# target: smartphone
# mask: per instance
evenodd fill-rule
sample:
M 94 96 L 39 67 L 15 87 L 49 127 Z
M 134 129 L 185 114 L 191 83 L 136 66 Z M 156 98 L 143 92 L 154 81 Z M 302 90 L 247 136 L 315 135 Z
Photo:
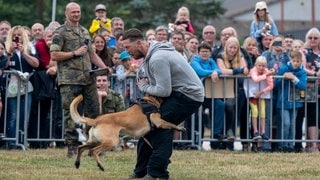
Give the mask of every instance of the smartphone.
M 19 43 L 19 38 L 20 37 L 16 36 L 14 38 L 13 36 L 13 40 L 15 43 Z

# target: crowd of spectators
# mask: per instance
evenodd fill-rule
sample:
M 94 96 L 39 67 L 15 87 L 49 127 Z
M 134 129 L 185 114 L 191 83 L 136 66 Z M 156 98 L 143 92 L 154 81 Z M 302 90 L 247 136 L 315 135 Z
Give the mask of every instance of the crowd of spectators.
M 292 83 L 294 89 L 298 90 L 301 96 L 308 96 L 306 89 L 314 84 L 318 85 L 318 81 L 311 82 L 304 77 L 303 73 L 307 76 L 320 77 L 320 33 L 318 28 L 313 27 L 306 33 L 304 41 L 297 39 L 291 35 L 279 34 L 276 25 L 271 16 L 267 5 L 263 0 L 256 4 L 253 14 L 253 19 L 247 36 L 241 44 L 235 27 L 216 27 L 210 24 L 206 25 L 202 28 L 201 37 L 197 37 L 191 22 L 192 16 L 187 7 L 181 7 L 177 12 L 177 16 L 169 26 L 165 25 L 150 28 L 145 35 L 147 42 L 170 42 L 192 67 L 200 78 L 210 78 L 213 84 L 227 75 L 232 76 L 238 75 L 234 91 L 238 98 L 206 98 L 203 107 L 203 133 L 205 128 L 214 128 L 211 138 L 215 140 L 210 143 L 212 149 L 234 149 L 234 141 L 238 136 L 246 141 L 242 141 L 243 151 L 260 151 L 269 152 L 273 151 L 288 152 L 319 152 L 318 142 L 308 142 L 305 148 L 301 144 L 302 137 L 303 121 L 305 120 L 307 129 L 306 138 L 315 141 L 319 139 L 319 132 L 320 106 L 314 102 L 303 103 L 292 101 L 288 99 L 281 100 L 282 94 L 288 94 Z M 57 61 L 53 61 L 50 55 L 50 47 L 52 43 L 57 44 L 53 38 L 53 33 L 62 26 L 57 22 L 44 25 L 37 22 L 30 28 L 20 25 L 12 25 L 3 18 L 0 22 L 0 65 L 1 87 L 0 112 L 1 120 L 0 126 L 1 138 L 16 138 L 17 140 L 1 141 L 2 147 L 15 150 L 17 143 L 24 143 L 15 130 L 24 131 L 24 125 L 27 124 L 29 144 L 29 148 L 47 148 L 52 145 L 52 141 L 35 139 L 61 139 L 63 134 L 63 108 L 61 102 L 60 88 L 57 81 L 57 74 L 58 70 Z M 122 43 L 122 38 L 125 27 L 125 20 L 119 17 L 108 17 L 106 5 L 98 4 L 94 10 L 95 15 L 88 29 L 91 35 L 90 44 L 92 43 L 95 52 L 108 69 L 108 74 L 98 81 L 107 81 L 109 87 L 102 88 L 123 97 L 126 109 L 137 98 L 143 96 L 135 86 L 135 74 L 143 59 L 136 59 L 126 52 Z M 8 91 L 15 75 L 21 80 L 30 82 L 32 89 L 21 91 L 21 97 L 17 98 L 20 93 Z M 263 82 L 268 82 L 269 90 L 259 89 L 266 86 L 255 85 L 258 89 L 250 95 L 246 93 L 247 86 L 251 87 L 250 83 L 245 83 L 249 74 L 253 79 L 254 83 Z M 110 113 L 102 106 L 107 103 L 102 100 L 100 92 L 100 113 Z M 297 65 L 303 72 L 296 70 L 293 64 L 301 60 L 301 66 Z M 190 138 L 190 134 L 184 137 L 176 133 L 175 140 L 182 138 Z M 271 75 L 283 75 L 283 79 L 273 79 Z M 281 139 L 281 142 L 269 142 L 269 139 Z M 4 73 L 4 70 L 16 71 L 19 73 Z M 92 70 L 99 69 L 96 65 L 92 64 Z M 287 86 L 282 90 L 282 81 Z M 63 143 L 56 142 L 59 146 L 64 147 Z M 219 29 L 220 39 L 216 40 Z M 277 132 L 273 134 L 274 126 Z M 236 132 L 239 126 L 240 133 Z M 262 66 L 264 70 L 258 70 Z M 189 126 L 187 121 L 184 125 Z

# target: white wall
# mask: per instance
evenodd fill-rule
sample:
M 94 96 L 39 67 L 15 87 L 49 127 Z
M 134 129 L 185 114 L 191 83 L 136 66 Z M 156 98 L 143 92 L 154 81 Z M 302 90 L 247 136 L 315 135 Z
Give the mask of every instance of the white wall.
M 312 13 L 311 4 L 312 0 L 285 0 L 284 3 L 284 20 L 287 21 L 311 21 L 312 16 L 311 11 Z M 276 3 L 274 3 L 268 6 L 269 11 L 271 16 L 274 20 L 279 21 L 281 20 L 281 11 L 280 2 Z M 251 12 L 249 12 L 233 17 L 235 20 L 240 21 L 251 21 L 253 18 L 254 7 Z M 315 14 L 315 21 L 320 21 L 320 0 L 314 0 L 315 2 L 315 8 L 314 6 Z

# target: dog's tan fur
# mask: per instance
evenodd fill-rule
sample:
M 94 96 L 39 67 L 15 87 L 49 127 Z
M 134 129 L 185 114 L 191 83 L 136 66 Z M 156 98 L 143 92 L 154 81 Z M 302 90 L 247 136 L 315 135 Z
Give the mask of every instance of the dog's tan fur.
M 80 116 L 77 110 L 78 104 L 82 101 L 83 97 L 82 95 L 78 95 L 72 102 L 70 106 L 70 110 L 71 118 L 77 123 L 83 123 L 90 126 L 89 135 L 88 141 L 84 145 L 80 145 L 78 148 L 77 158 L 75 164 L 76 168 L 79 168 L 80 164 L 80 158 L 83 151 L 87 149 L 91 150 L 99 168 L 104 172 L 104 167 L 103 167 L 99 157 L 99 153 L 106 150 L 112 150 L 118 144 L 119 140 L 119 132 L 129 135 L 133 137 L 142 137 L 149 132 L 151 128 L 146 116 L 139 105 L 135 104 L 128 108 L 127 110 L 119 112 L 106 114 L 99 116 L 95 119 Z M 161 118 L 160 113 L 151 113 L 150 118 L 151 122 L 158 128 L 171 129 L 175 129 L 181 131 L 185 131 L 185 128 L 177 126 L 162 119 Z M 160 107 L 160 103 L 155 97 L 151 96 L 145 96 L 143 99 L 149 103 L 156 106 L 158 108 Z

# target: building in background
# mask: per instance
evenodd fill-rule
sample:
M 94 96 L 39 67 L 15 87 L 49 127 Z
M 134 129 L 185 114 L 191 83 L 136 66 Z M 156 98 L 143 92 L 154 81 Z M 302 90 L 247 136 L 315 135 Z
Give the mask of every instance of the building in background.
M 305 32 L 312 27 L 320 27 L 320 0 L 265 0 L 268 6 L 268 9 L 277 25 L 280 34 L 284 35 L 287 34 L 292 34 L 296 38 L 303 40 L 305 40 Z M 236 28 L 240 39 L 243 39 L 250 34 L 250 25 L 253 18 L 253 14 L 255 7 L 256 2 L 261 0 L 243 0 L 239 1 L 231 0 L 225 0 L 223 3 L 223 7 L 227 10 L 225 14 L 219 18 L 213 20 L 209 20 L 209 23 L 214 25 L 217 29 L 217 32 L 220 32 L 223 27 L 232 26 Z

